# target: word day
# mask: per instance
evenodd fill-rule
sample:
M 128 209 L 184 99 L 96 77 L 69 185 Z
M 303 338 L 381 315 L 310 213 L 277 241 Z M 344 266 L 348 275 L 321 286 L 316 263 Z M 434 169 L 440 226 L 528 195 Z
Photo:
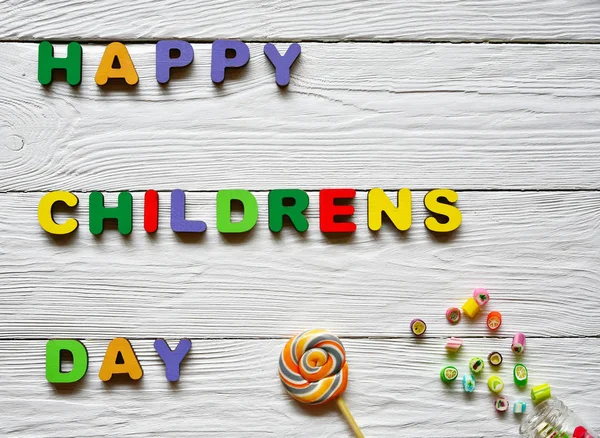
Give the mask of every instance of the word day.
M 258 203 L 251 191 L 240 189 L 219 190 L 216 194 L 216 229 L 222 233 L 242 233 L 250 231 L 258 222 Z M 350 220 L 355 211 L 354 206 L 348 204 L 356 195 L 356 190 L 349 188 L 330 188 L 319 191 L 319 226 L 322 233 L 352 233 L 357 229 L 356 224 Z M 275 189 L 268 193 L 268 224 L 271 232 L 281 232 L 285 217 L 298 232 L 305 232 L 310 226 L 305 214 L 309 201 L 308 193 L 299 189 Z M 384 213 L 398 231 L 406 231 L 412 226 L 412 192 L 406 188 L 398 190 L 396 206 L 381 188 L 369 190 L 367 200 L 369 230 L 376 231 L 381 228 Z M 105 220 L 116 220 L 118 231 L 125 235 L 131 233 L 133 225 L 133 198 L 130 192 L 124 191 L 119 193 L 116 207 L 104 206 L 104 195 L 99 192 L 89 193 L 89 231 L 96 236 L 103 232 Z M 424 204 L 431 215 L 425 219 L 425 227 L 432 232 L 445 233 L 456 230 L 462 222 L 462 214 L 455 204 L 459 195 L 451 189 L 433 189 L 424 196 Z M 74 194 L 66 191 L 53 191 L 44 195 L 38 204 L 38 220 L 42 228 L 50 234 L 61 235 L 74 232 L 80 223 L 73 217 L 62 223 L 57 223 L 53 216 L 54 204 L 62 203 L 71 208 L 76 207 L 80 199 Z M 201 233 L 206 231 L 207 225 L 204 221 L 187 219 L 185 214 L 186 194 L 181 190 L 173 190 L 170 195 L 170 225 L 173 232 L 180 233 Z M 159 221 L 159 194 L 154 190 L 147 190 L 144 196 L 144 230 L 149 233 L 157 232 Z M 231 208 L 234 203 L 243 207 L 242 219 L 233 221 Z
M 80 85 L 82 77 L 83 53 L 81 44 L 74 42 L 69 43 L 67 47 L 67 56 L 63 58 L 54 57 L 54 47 L 49 41 L 43 41 L 38 47 L 38 80 L 43 86 L 52 83 L 54 70 L 66 70 L 66 80 L 71 86 Z M 135 66 L 125 45 L 118 42 L 112 42 L 106 47 L 95 75 L 95 82 L 100 86 L 106 85 L 109 80 L 123 80 L 129 85 L 136 85 L 139 79 Z M 225 71 L 229 68 L 239 68 L 245 66 L 250 59 L 250 49 L 244 42 L 236 40 L 217 40 L 212 43 L 211 66 L 211 80 L 217 84 L 222 83 L 225 79 Z M 171 69 L 189 66 L 194 61 L 194 47 L 188 42 L 180 40 L 161 40 L 156 45 L 156 81 L 162 84 L 169 82 L 171 75 Z M 280 86 L 288 86 L 290 79 L 290 70 L 293 64 L 301 53 L 301 47 L 298 43 L 291 44 L 283 56 L 273 44 L 269 43 L 264 46 L 264 53 L 275 68 L 275 75 L 276 83 Z
M 47 341 L 46 348 L 46 378 L 48 382 L 56 384 L 74 383 L 80 380 L 86 375 L 88 368 L 88 352 L 83 343 L 77 340 L 67 339 L 56 339 Z M 143 370 L 131 344 L 126 338 L 115 338 L 109 342 L 99 373 L 99 378 L 103 381 L 108 382 L 116 375 L 127 375 L 133 380 L 139 380 L 143 375 Z M 173 351 L 164 339 L 155 339 L 154 348 L 166 366 L 166 379 L 171 382 L 178 381 L 180 376 L 180 364 L 190 350 L 192 344 L 190 339 L 181 339 Z M 68 371 L 63 370 L 63 359 L 66 355 L 68 352 L 72 358 L 72 368 Z

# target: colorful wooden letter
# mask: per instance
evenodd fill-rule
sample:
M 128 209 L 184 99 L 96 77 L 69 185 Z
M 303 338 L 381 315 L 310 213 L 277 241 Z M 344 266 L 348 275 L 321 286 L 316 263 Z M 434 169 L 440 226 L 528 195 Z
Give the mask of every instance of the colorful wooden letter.
M 304 232 L 308 229 L 309 224 L 303 213 L 309 205 L 309 197 L 306 192 L 298 189 L 279 189 L 270 191 L 268 197 L 269 221 L 269 227 L 272 232 L 280 232 L 283 227 L 283 220 L 284 216 L 288 217 L 297 231 Z M 284 205 L 284 200 L 293 200 L 293 205 Z
M 88 354 L 86 348 L 80 341 L 64 339 L 66 340 L 49 340 L 46 345 L 46 378 L 48 382 L 57 384 L 68 383 L 73 383 L 82 379 L 86 374 L 88 367 Z M 63 372 L 61 368 L 61 351 L 66 351 L 70 352 L 73 358 L 73 365 L 71 370 L 67 372 Z
M 68 234 L 74 231 L 78 228 L 78 222 L 76 219 L 70 218 L 63 224 L 57 224 L 54 220 L 52 214 L 52 209 L 55 203 L 62 202 L 71 207 L 77 206 L 78 202 L 78 197 L 70 192 L 62 191 L 53 191 L 43 196 L 38 205 L 38 220 L 41 226 L 46 232 L 57 235 L 61 235 Z
M 217 216 L 216 221 L 218 231 L 222 233 L 241 233 L 249 231 L 256 225 L 258 217 L 258 205 L 255 197 L 248 190 L 221 190 L 217 192 L 216 203 L 216 208 Z M 231 203 L 235 200 L 241 202 L 244 209 L 243 219 L 237 222 L 232 222 L 231 217 Z
M 95 235 L 101 234 L 104 229 L 104 220 L 109 219 L 116 219 L 118 222 L 118 231 L 124 235 L 130 234 L 132 230 L 132 195 L 128 192 L 120 192 L 118 196 L 118 206 L 113 208 L 104 207 L 104 197 L 102 193 L 98 192 L 92 192 L 89 196 L 89 228 L 91 233 Z
M 167 343 L 164 339 L 157 339 L 154 344 L 155 349 L 165 364 L 166 370 L 166 377 L 169 382 L 175 382 L 179 380 L 180 374 L 180 364 L 191 348 L 192 344 L 190 339 L 185 338 L 180 340 L 175 350 L 171 350 Z
M 51 83 L 53 79 L 53 71 L 61 69 L 66 71 L 66 78 L 68 83 L 73 86 L 80 84 L 82 75 L 82 49 L 80 44 L 76 42 L 69 43 L 67 47 L 67 56 L 64 58 L 54 58 L 54 47 L 49 41 L 44 41 L 40 43 L 38 50 L 38 80 L 43 85 L 47 85 Z
M 450 232 L 456 230 L 460 225 L 462 221 L 462 214 L 458 208 L 448 204 L 453 204 L 457 202 L 458 196 L 455 191 L 448 189 L 434 189 L 427 193 L 424 199 L 425 207 L 433 214 L 441 216 L 445 216 L 447 220 L 443 222 L 438 221 L 437 217 L 427 217 L 425 220 L 425 225 L 428 230 L 441 233 Z M 444 198 L 446 202 L 439 201 Z
M 368 226 L 371 231 L 378 231 L 382 225 L 382 214 L 385 213 L 390 219 L 396 228 L 401 231 L 406 231 L 411 227 L 412 221 L 412 203 L 411 190 L 404 188 L 399 190 L 397 196 L 398 203 L 396 208 L 381 188 L 374 188 L 369 191 L 368 196 Z
M 128 85 L 134 85 L 138 83 L 139 78 L 126 46 L 118 42 L 113 42 L 106 47 L 95 76 L 95 82 L 101 86 L 106 84 L 109 79 L 124 79 Z M 117 60 L 118 66 L 114 65 Z
M 301 53 L 301 46 L 296 43 L 291 44 L 286 52 L 282 57 L 274 44 L 269 43 L 264 46 L 264 53 L 276 69 L 276 83 L 280 86 L 288 86 L 290 79 L 290 70 L 292 65 Z
M 250 58 L 249 48 L 244 42 L 236 40 L 215 40 L 212 45 L 211 78 L 214 83 L 220 83 L 224 81 L 225 77 L 225 69 L 232 67 L 242 67 L 247 64 Z M 227 57 L 227 51 L 235 53 L 234 57 Z
M 171 227 L 174 232 L 181 233 L 200 233 L 206 231 L 206 223 L 202 221 L 194 221 L 185 219 L 185 193 L 181 190 L 177 189 L 172 191 L 171 196 Z
M 354 212 L 354 207 L 350 205 L 335 205 L 336 199 L 353 199 L 357 192 L 353 189 L 324 189 L 320 191 L 320 230 L 324 233 L 350 233 L 356 231 L 356 224 L 352 222 L 339 222 L 335 221 L 335 216 L 351 216 Z
M 114 338 L 109 344 L 99 372 L 99 378 L 103 381 L 107 382 L 116 374 L 128 374 L 132 380 L 139 380 L 143 375 L 143 371 L 136 356 L 132 346 L 128 340 L 124 338 Z M 119 354 L 122 359 L 122 363 L 118 363 Z
M 170 79 L 170 72 L 171 68 L 188 66 L 194 60 L 194 51 L 192 45 L 188 42 L 180 40 L 162 40 L 157 43 L 156 48 L 156 78 L 158 82 L 162 84 L 167 83 Z M 178 56 L 172 57 L 171 54 L 177 54 Z
M 158 227 L 158 204 L 159 200 L 158 193 L 154 190 L 149 190 L 145 192 L 144 205 L 144 228 L 147 233 L 153 233 L 157 231 Z

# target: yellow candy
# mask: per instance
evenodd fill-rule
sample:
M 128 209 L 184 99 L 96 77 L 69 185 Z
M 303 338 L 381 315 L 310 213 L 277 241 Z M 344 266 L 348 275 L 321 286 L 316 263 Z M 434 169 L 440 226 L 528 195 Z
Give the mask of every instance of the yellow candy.
M 494 393 L 500 393 L 504 389 L 504 385 L 503 381 L 497 376 L 493 375 L 488 379 L 488 388 Z
M 533 387 L 531 390 L 531 398 L 535 405 L 547 399 L 551 398 L 551 387 L 547 384 L 543 384 Z
M 469 318 L 473 318 L 479 311 L 480 307 L 476 300 L 472 297 L 466 301 L 462 307 L 463 313 L 467 315 Z

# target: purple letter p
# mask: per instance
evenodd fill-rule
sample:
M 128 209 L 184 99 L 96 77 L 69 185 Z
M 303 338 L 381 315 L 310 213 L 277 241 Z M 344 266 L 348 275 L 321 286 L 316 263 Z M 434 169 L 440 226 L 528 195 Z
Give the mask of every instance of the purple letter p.
M 229 67 L 242 67 L 249 61 L 250 57 L 249 48 L 244 42 L 235 40 L 215 40 L 212 45 L 211 78 L 214 83 L 220 83 L 224 81 L 225 75 L 225 69 Z M 233 51 L 236 54 L 232 57 L 227 57 L 227 50 Z
M 194 50 L 190 43 L 180 40 L 162 40 L 157 43 L 156 48 L 156 78 L 159 83 L 163 84 L 168 82 L 170 78 L 170 69 L 174 67 L 184 67 L 189 65 L 193 61 L 194 55 Z M 171 50 L 177 51 L 180 55 L 172 59 L 171 55 Z

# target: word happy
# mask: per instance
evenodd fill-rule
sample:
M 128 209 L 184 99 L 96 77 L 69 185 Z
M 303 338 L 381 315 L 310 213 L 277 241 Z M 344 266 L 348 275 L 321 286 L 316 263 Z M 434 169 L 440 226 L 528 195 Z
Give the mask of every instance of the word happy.
M 245 233 L 254 228 L 258 220 L 258 203 L 251 191 L 240 189 L 221 190 L 216 193 L 216 229 L 222 233 Z M 283 229 L 285 218 L 300 233 L 310 228 L 305 212 L 309 204 L 309 193 L 299 189 L 277 189 L 268 192 L 268 224 L 271 231 L 277 233 Z M 398 231 L 406 231 L 412 226 L 412 192 L 406 188 L 398 190 L 396 205 L 380 187 L 368 191 L 368 228 L 374 232 L 382 228 L 382 219 L 385 214 Z M 346 204 L 355 198 L 356 190 L 349 188 L 330 188 L 319 191 L 319 226 L 322 233 L 354 233 L 357 227 L 351 220 L 355 210 L 354 206 Z M 133 197 L 129 191 L 119 192 L 117 205 L 112 207 L 105 206 L 103 193 L 99 192 L 89 193 L 89 231 L 95 235 L 102 234 L 105 220 L 116 220 L 118 231 L 124 235 L 130 234 L 133 227 Z M 462 222 L 462 214 L 455 204 L 459 195 L 451 189 L 434 189 L 425 194 L 423 203 L 431 215 L 425 219 L 425 227 L 432 232 L 445 233 L 455 231 Z M 54 191 L 44 195 L 38 204 L 38 220 L 42 228 L 50 234 L 62 235 L 74 232 L 80 223 L 74 218 L 69 218 L 63 223 L 57 223 L 53 216 L 54 204 L 62 203 L 71 208 L 77 207 L 79 200 L 75 194 L 65 191 Z M 183 190 L 173 190 L 170 194 L 170 227 L 174 233 L 204 233 L 208 225 L 203 220 L 191 220 L 185 216 L 186 196 Z M 157 232 L 159 221 L 159 194 L 154 190 L 147 190 L 144 196 L 144 228 L 147 233 Z M 232 203 L 243 206 L 243 217 L 239 220 L 232 220 Z
M 38 80 L 43 86 L 52 83 L 54 70 L 66 70 L 66 80 L 70 85 L 75 86 L 80 84 L 82 75 L 82 46 L 76 42 L 69 43 L 67 47 L 67 56 L 63 58 L 54 57 L 54 47 L 48 40 L 39 44 L 38 55 Z M 111 80 L 123 80 L 129 85 L 136 85 L 140 79 L 126 46 L 121 43 L 113 42 L 106 47 L 95 75 L 95 82 L 100 86 L 106 85 Z M 244 67 L 250 59 L 250 49 L 244 42 L 236 40 L 217 40 L 212 43 L 211 68 L 211 80 L 217 84 L 224 82 L 226 69 Z M 190 43 L 182 40 L 163 40 L 156 43 L 156 80 L 163 85 L 170 81 L 171 69 L 185 67 L 191 64 L 194 58 L 194 49 Z M 296 43 L 290 45 L 285 54 L 281 54 L 273 44 L 269 43 L 264 46 L 264 53 L 275 68 L 275 75 L 276 83 L 280 86 L 287 86 L 290 80 L 290 70 L 292 65 L 301 53 L 301 46 Z

